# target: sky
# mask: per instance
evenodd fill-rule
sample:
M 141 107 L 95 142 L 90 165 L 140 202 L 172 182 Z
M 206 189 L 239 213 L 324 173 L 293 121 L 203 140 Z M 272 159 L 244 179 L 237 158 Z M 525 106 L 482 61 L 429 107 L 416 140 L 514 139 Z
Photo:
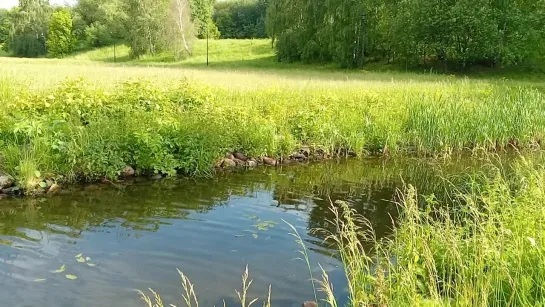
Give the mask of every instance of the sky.
M 8 8 L 8 9 L 14 6 L 18 5 L 18 0 L 0 0 L 0 8 Z M 60 5 L 58 4 L 73 3 L 76 1 L 74 0 L 50 0 L 50 3 L 54 5 L 55 4 Z

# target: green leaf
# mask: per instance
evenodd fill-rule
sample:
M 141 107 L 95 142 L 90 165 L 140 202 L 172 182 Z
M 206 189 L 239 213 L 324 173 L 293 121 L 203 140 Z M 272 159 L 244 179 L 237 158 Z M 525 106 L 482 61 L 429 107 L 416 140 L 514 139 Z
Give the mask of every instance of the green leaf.
M 258 235 L 254 233 L 254 234 L 251 235 L 255 238 L 253 239 L 256 239 L 258 238 Z
M 98 265 L 91 263 L 87 263 L 88 266 L 92 267 L 96 267 Z
M 86 261 L 90 261 L 92 259 L 90 257 L 86 257 L 85 259 Z
M 76 258 L 77 262 L 84 263 L 85 261 L 86 260 L 82 257 L 78 257 L 80 258 Z
M 44 190 L 47 186 L 47 183 L 43 181 L 39 183 L 40 187 L 44 188 Z
M 34 172 L 35 177 L 40 178 L 41 176 L 41 172 L 37 170 Z
M 81 253 L 77 255 L 76 254 L 75 258 L 79 258 L 82 257 L 82 253 Z
M 37 282 L 43 282 L 47 280 L 42 278 L 40 279 L 35 279 L 32 281 Z
M 65 271 L 66 269 L 66 265 L 62 265 L 59 269 L 55 270 L 54 273 L 61 273 Z
M 69 274 L 65 275 L 66 278 L 72 280 L 76 280 L 78 277 L 74 275 L 70 275 Z

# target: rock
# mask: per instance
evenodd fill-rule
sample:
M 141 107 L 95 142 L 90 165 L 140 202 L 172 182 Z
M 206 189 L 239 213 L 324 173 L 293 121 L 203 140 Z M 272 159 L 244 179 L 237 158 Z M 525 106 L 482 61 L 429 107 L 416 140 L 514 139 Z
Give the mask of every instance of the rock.
M 236 164 L 238 166 L 244 166 L 246 164 L 245 161 L 235 158 L 233 160 Z
M 309 157 L 311 153 L 311 151 L 309 147 L 304 146 L 304 147 L 301 148 L 299 152 L 300 153 L 306 156 L 307 157 Z
M 153 176 L 150 178 L 153 180 L 159 180 L 163 179 L 163 176 L 161 174 L 157 174 Z
M 292 159 L 299 161 L 303 161 L 307 160 L 307 156 L 305 154 L 301 153 L 297 153 L 293 155 L 292 154 Z
M 50 187 L 47 192 L 48 195 L 52 195 L 58 193 L 61 189 L 60 185 L 59 185 L 55 183 L 53 183 Z
M 350 150 L 347 152 L 348 156 L 353 157 L 357 157 L 357 153 L 353 151 Z
M 247 166 L 251 168 L 257 167 L 258 165 L 257 161 L 253 160 L 248 160 L 247 162 Z
M 135 171 L 131 166 L 127 166 L 122 170 L 121 175 L 126 178 L 127 177 L 131 177 L 135 175 Z
M 266 157 L 264 157 L 263 160 L 264 164 L 271 166 L 276 166 L 278 165 L 278 161 L 274 159 Z
M 237 164 L 236 163 L 234 160 L 227 158 L 225 158 L 222 163 L 221 166 L 221 167 L 225 168 L 229 168 L 236 167 Z
M 302 306 L 303 307 L 317 307 L 317 303 L 313 301 L 307 301 L 303 303 Z
M 233 160 L 235 159 L 234 155 L 230 153 L 227 153 L 225 157 L 225 158 Z
M 15 182 L 11 176 L 5 175 L 0 173 L 0 189 L 5 189 L 13 187 L 13 186 Z
M 16 186 L 15 187 L 5 188 L 7 189 L 2 189 L 1 192 L 3 194 L 13 195 L 21 193 L 20 192 L 20 188 Z
M 241 160 L 245 162 L 248 161 L 248 158 L 243 154 L 239 152 L 236 152 L 233 154 L 235 158 Z

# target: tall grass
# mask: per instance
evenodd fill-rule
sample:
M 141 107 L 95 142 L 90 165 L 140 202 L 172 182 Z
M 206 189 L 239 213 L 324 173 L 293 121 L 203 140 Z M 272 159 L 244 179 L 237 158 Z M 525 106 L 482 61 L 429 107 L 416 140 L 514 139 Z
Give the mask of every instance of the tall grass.
M 360 155 L 402 155 L 407 154 L 440 155 L 469 150 L 495 151 L 515 147 L 520 149 L 540 147 L 545 129 L 545 99 L 542 91 L 532 87 L 497 85 L 482 82 L 458 81 L 428 83 L 390 82 L 376 82 L 356 84 L 323 83 L 317 82 L 306 86 L 272 85 L 258 89 L 223 87 L 185 79 L 162 80 L 158 82 L 142 79 L 107 85 L 78 79 L 39 89 L 26 89 L 16 80 L 1 79 L 0 84 L 0 143 L 1 168 L 20 180 L 21 176 L 16 169 L 24 157 L 33 157 L 36 170 L 52 179 L 66 181 L 94 179 L 105 176 L 114 179 L 126 165 L 131 165 L 140 173 L 152 173 L 198 175 L 210 173 L 214 164 L 229 151 L 238 150 L 255 157 L 268 156 L 276 157 L 287 156 L 303 146 L 318 148 L 333 156 L 350 150 Z
M 186 275 L 182 271 L 178 270 L 178 272 L 181 278 L 181 285 L 184 292 L 182 297 L 186 307 L 198 307 L 199 303 L 194 286 Z M 236 293 L 240 302 L 240 307 L 248 307 L 255 306 L 255 303 L 259 301 L 259 298 L 249 299 L 247 295 L 253 281 L 250 277 L 248 268 L 247 266 L 242 276 L 242 287 L 241 291 L 235 290 Z M 158 293 L 152 289 L 148 289 L 152 295 L 150 296 L 139 290 L 136 291 L 140 294 L 141 299 L 145 302 L 148 307 L 162 307 L 166 306 L 163 301 L 159 293 Z M 268 296 L 263 300 L 262 305 L 264 307 L 271 307 L 271 295 L 272 287 L 269 286 Z M 167 306 L 177 307 L 175 305 L 171 304 Z M 227 306 L 224 300 L 223 307 Z
M 338 232 L 329 235 L 338 247 L 345 266 L 352 306 L 537 306 L 545 303 L 545 267 L 545 237 L 543 233 L 545 194 L 545 168 L 522 159 L 511 173 L 497 168 L 494 176 L 486 175 L 476 179 L 464 189 L 454 192 L 449 203 L 440 203 L 429 197 L 423 202 L 413 187 L 408 186 L 399 204 L 402 215 L 391 237 L 377 242 L 371 235 L 372 231 L 367 223 L 361 223 L 362 218 L 342 202 L 340 209 L 333 209 Z M 337 306 L 327 274 L 323 272 L 322 290 L 327 294 L 327 304 Z M 374 245 L 373 253 L 367 253 L 361 242 L 370 242 Z

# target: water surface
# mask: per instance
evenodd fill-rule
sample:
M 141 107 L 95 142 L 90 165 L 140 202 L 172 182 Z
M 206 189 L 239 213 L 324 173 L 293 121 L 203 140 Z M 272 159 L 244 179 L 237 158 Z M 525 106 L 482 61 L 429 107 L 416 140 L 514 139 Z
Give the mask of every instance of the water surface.
M 329 272 L 341 304 L 346 301 L 346 284 L 341 264 L 334 256 L 336 252 L 323 242 L 323 238 L 309 230 L 317 228 L 334 230 L 329 222 L 333 217 L 329 209 L 330 201 L 343 200 L 372 221 L 379 237 L 387 235 L 392 221 L 397 215 L 396 190 L 402 189 L 405 183 L 413 183 L 424 192 L 442 190 L 442 179 L 466 171 L 481 162 L 465 160 L 443 164 L 438 162 L 412 159 L 392 160 L 368 159 L 274 168 L 260 168 L 252 171 L 222 174 L 212 179 L 173 179 L 157 181 L 138 180 L 116 185 L 91 185 L 74 187 L 54 197 L 0 200 L 0 292 L 3 306 L 143 306 L 135 289 L 152 288 L 160 293 L 167 304 L 182 306 L 180 280 L 175 268 L 181 269 L 195 284 L 201 306 L 222 305 L 222 299 L 230 306 L 237 306 L 235 289 L 241 288 L 240 276 L 247 264 L 254 282 L 250 294 L 264 299 L 271 284 L 274 306 L 300 306 L 301 302 L 314 297 L 306 264 L 297 259 L 299 248 L 283 219 L 295 226 L 307 244 L 314 275 L 319 276 L 319 263 Z M 78 254 L 91 259 L 83 263 L 76 260 Z M 53 273 L 64 265 L 67 269 L 61 273 Z M 66 279 L 65 274 L 77 276 L 76 280 Z M 97 264 L 93 268 L 86 263 Z

